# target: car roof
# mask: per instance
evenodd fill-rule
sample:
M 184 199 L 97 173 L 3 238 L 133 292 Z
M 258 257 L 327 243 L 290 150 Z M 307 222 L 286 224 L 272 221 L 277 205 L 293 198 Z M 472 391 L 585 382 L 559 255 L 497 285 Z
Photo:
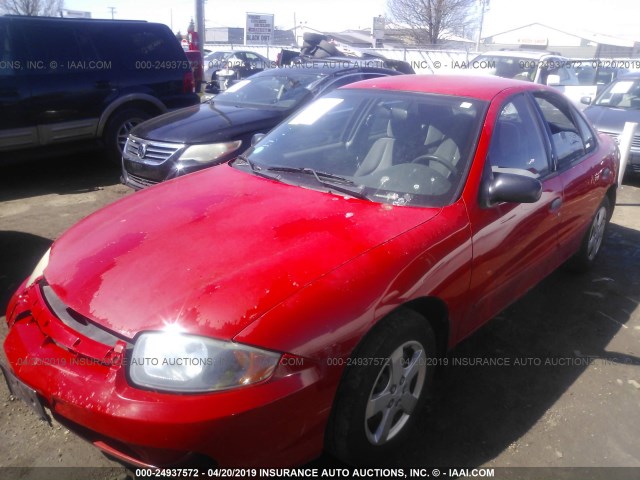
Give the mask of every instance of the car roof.
M 142 24 L 149 25 L 160 25 L 157 23 L 149 22 L 145 20 L 113 19 L 78 18 L 60 17 L 50 17 L 38 16 L 22 15 L 6 14 L 0 16 L 0 20 L 9 20 L 15 22 L 43 22 L 56 23 L 60 22 L 71 23 L 78 23 L 112 25 Z
M 552 88 L 539 84 L 493 76 L 429 75 L 398 75 L 366 80 L 351 84 L 342 88 L 376 89 L 452 95 L 488 101 L 504 90 L 511 89 L 537 91 L 543 90 L 553 92 Z
M 547 51 L 525 50 L 513 49 L 515 50 L 502 50 L 483 52 L 481 56 L 513 57 L 515 57 L 530 59 L 536 59 L 538 60 L 550 56 L 561 57 L 563 56 L 556 52 Z

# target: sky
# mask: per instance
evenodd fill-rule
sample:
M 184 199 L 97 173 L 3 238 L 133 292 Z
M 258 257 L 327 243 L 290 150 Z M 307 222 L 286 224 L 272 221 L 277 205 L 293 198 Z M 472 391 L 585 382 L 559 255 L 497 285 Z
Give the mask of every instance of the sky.
M 606 34 L 640 41 L 640 2 L 634 0 L 583 0 L 491 0 L 483 26 L 483 36 L 494 34 L 536 22 L 573 32 L 585 30 L 594 33 Z M 205 27 L 227 26 L 232 27 L 243 27 L 246 12 L 275 14 L 275 26 L 282 29 L 293 28 L 294 22 L 322 31 L 338 31 L 357 28 L 370 28 L 373 17 L 387 14 L 387 0 L 205 0 Z M 111 18 L 111 7 L 115 7 L 114 19 L 141 19 L 168 24 L 175 31 L 186 32 L 190 19 L 195 16 L 195 0 L 65 0 L 65 9 L 91 11 L 93 18 Z

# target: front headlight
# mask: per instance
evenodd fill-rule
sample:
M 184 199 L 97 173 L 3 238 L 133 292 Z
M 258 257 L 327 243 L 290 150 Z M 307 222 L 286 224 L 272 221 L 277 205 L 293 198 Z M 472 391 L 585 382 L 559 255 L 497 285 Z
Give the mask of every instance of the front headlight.
M 188 147 L 180 157 L 180 161 L 193 161 L 201 163 L 210 163 L 223 156 L 233 152 L 240 148 L 242 142 L 238 140 L 232 142 L 209 144 L 195 145 Z
M 30 287 L 37 279 L 43 275 L 44 271 L 47 266 L 49 262 L 50 251 L 50 247 L 45 253 L 36 266 L 33 271 L 24 287 Z
M 142 334 L 135 343 L 129 365 L 129 374 L 132 382 L 139 386 L 162 390 L 178 392 L 204 392 L 222 390 L 249 385 L 265 380 L 273 374 L 280 358 L 280 354 L 234 343 L 221 341 L 199 336 L 170 332 L 148 332 Z

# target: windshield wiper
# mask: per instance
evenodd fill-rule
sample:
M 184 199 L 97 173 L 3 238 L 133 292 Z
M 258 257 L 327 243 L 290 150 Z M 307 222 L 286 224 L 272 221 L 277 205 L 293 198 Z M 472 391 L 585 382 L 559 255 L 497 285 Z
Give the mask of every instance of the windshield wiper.
M 358 187 L 356 183 L 351 180 L 341 176 L 330 173 L 315 170 L 309 167 L 269 167 L 268 171 L 288 173 L 300 173 L 309 175 L 313 175 L 317 182 L 323 185 L 327 186 L 336 191 L 347 194 L 356 198 L 366 200 L 370 200 L 362 191 L 362 189 Z
M 250 160 L 246 155 L 240 154 L 231 162 L 234 165 L 241 166 L 243 165 L 236 161 L 240 160 L 250 167 L 252 172 L 257 175 L 266 178 L 270 179 L 274 179 L 274 175 L 270 175 L 263 171 L 263 169 Z

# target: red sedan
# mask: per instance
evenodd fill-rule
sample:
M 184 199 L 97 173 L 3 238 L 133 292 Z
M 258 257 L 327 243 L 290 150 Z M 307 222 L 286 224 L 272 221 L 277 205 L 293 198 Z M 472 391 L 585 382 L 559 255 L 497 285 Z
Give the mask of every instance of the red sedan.
M 8 364 L 4 370 L 14 392 L 29 401 L 42 417 L 51 414 L 107 452 L 131 464 L 159 466 L 205 459 L 224 466 L 283 466 L 304 463 L 327 449 L 350 464 L 366 464 L 400 444 L 421 410 L 438 358 L 565 262 L 582 271 L 595 262 L 615 203 L 619 155 L 609 138 L 599 137 L 568 100 L 548 87 L 504 79 L 410 75 L 369 80 L 334 91 L 288 119 L 231 164 L 202 171 L 132 195 L 86 218 L 59 238 L 9 303 L 7 317 L 9 332 L 4 344 Z

